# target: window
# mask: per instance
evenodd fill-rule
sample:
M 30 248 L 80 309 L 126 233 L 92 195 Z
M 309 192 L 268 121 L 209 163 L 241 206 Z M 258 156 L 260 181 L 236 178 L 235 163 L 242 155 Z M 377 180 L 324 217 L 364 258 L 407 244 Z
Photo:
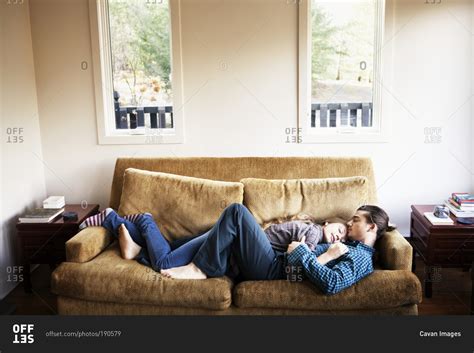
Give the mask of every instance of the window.
M 179 0 L 89 0 L 90 12 L 98 131 L 100 144 L 137 144 L 172 143 L 183 142 L 183 114 L 181 72 L 180 4 Z
M 304 0 L 299 3 L 299 110 L 298 124 L 302 142 L 364 142 L 385 141 L 386 125 L 381 122 L 381 66 L 382 36 L 385 12 L 383 0 L 352 0 L 336 1 Z

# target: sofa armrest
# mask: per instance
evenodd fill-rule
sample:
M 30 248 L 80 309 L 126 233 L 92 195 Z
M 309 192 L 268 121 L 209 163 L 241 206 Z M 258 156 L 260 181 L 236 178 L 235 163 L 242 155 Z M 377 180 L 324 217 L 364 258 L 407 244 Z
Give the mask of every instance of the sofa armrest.
M 378 251 L 379 261 L 384 269 L 393 270 L 404 270 L 411 271 L 412 265 L 412 255 L 413 251 L 412 247 L 409 243 L 396 229 L 387 233 L 380 239 L 376 242 L 376 248 Z
M 102 252 L 112 241 L 112 237 L 104 227 L 87 227 L 70 239 L 65 243 L 66 249 L 66 261 L 81 263 L 89 261 Z

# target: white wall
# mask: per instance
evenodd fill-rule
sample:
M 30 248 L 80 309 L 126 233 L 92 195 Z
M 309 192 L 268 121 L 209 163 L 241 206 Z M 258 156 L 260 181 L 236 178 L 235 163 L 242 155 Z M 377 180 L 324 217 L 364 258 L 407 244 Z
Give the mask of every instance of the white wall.
M 386 58 L 394 75 L 385 72 L 384 117 L 392 118 L 392 140 L 385 144 L 286 144 L 285 127 L 296 127 L 297 101 L 297 8 L 283 0 L 182 0 L 182 18 L 185 108 L 185 143 L 173 145 L 115 146 L 99 146 L 97 141 L 92 72 L 81 70 L 81 61 L 92 62 L 87 0 L 31 0 L 31 21 L 43 150 L 48 167 L 45 173 L 48 194 L 64 194 L 69 202 L 85 200 L 107 206 L 115 158 L 122 156 L 290 156 L 295 155 L 370 156 L 374 163 L 380 203 L 389 213 L 404 234 L 408 236 L 410 204 L 442 202 L 451 192 L 470 189 L 472 153 L 471 142 L 471 68 L 472 26 L 468 0 L 455 0 L 436 5 L 428 5 L 421 1 L 396 0 L 393 7 L 389 4 L 385 53 L 392 49 L 394 55 Z M 442 126 L 442 144 L 425 144 L 424 128 Z
M 38 206 L 37 202 L 42 200 L 46 194 L 39 125 L 31 35 L 29 17 L 28 0 L 21 5 L 8 5 L 3 0 L 0 5 L 1 41 L 0 71 L 1 83 L 0 106 L 2 139 L 1 144 L 1 176 L 0 193 L 1 197 L 0 210 L 0 298 L 4 297 L 16 284 L 8 281 L 7 269 L 11 266 L 19 265 L 16 249 L 17 243 L 15 226 L 18 215 L 24 211 L 27 207 Z M 11 128 L 20 128 L 24 131 L 15 135 L 23 138 L 23 143 L 8 143 L 8 137 L 13 142 L 13 134 L 9 134 Z

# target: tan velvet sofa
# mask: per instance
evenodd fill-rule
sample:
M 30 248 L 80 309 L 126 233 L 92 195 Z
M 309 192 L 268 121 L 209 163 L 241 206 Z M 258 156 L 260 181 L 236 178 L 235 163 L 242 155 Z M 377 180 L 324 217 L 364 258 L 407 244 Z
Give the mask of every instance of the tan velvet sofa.
M 56 268 L 52 275 L 52 291 L 56 294 L 59 314 L 74 315 L 129 315 L 287 315 L 364 314 L 417 315 L 417 306 L 421 301 L 421 283 L 411 271 L 412 247 L 397 230 L 389 233 L 375 245 L 379 254 L 374 273 L 363 279 L 355 285 L 335 295 L 324 295 L 308 281 L 290 282 L 285 280 L 269 281 L 248 281 L 235 284 L 227 277 L 198 280 L 178 280 L 163 278 L 155 271 L 134 261 L 125 260 L 120 257 L 118 245 L 102 227 L 91 227 L 83 230 L 65 244 L 67 261 Z M 294 157 L 190 157 L 186 158 L 119 158 L 116 163 L 111 192 L 110 207 L 119 210 L 124 173 L 127 168 L 132 168 L 225 181 L 236 181 L 251 177 L 269 179 L 324 178 L 358 176 L 366 176 L 368 181 L 368 203 L 377 204 L 373 167 L 369 158 Z

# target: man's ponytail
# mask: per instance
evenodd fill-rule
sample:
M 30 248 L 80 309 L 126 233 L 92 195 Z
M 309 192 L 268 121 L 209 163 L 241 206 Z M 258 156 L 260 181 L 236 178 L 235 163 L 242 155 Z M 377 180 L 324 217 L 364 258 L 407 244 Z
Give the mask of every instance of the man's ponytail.
M 381 208 L 377 206 L 373 205 L 364 205 L 360 207 L 359 206 L 358 211 L 362 211 L 367 212 L 366 219 L 368 223 L 375 224 L 377 225 L 377 239 L 381 238 L 387 232 L 392 231 L 396 229 L 396 225 L 389 223 L 389 218 L 386 212 Z

